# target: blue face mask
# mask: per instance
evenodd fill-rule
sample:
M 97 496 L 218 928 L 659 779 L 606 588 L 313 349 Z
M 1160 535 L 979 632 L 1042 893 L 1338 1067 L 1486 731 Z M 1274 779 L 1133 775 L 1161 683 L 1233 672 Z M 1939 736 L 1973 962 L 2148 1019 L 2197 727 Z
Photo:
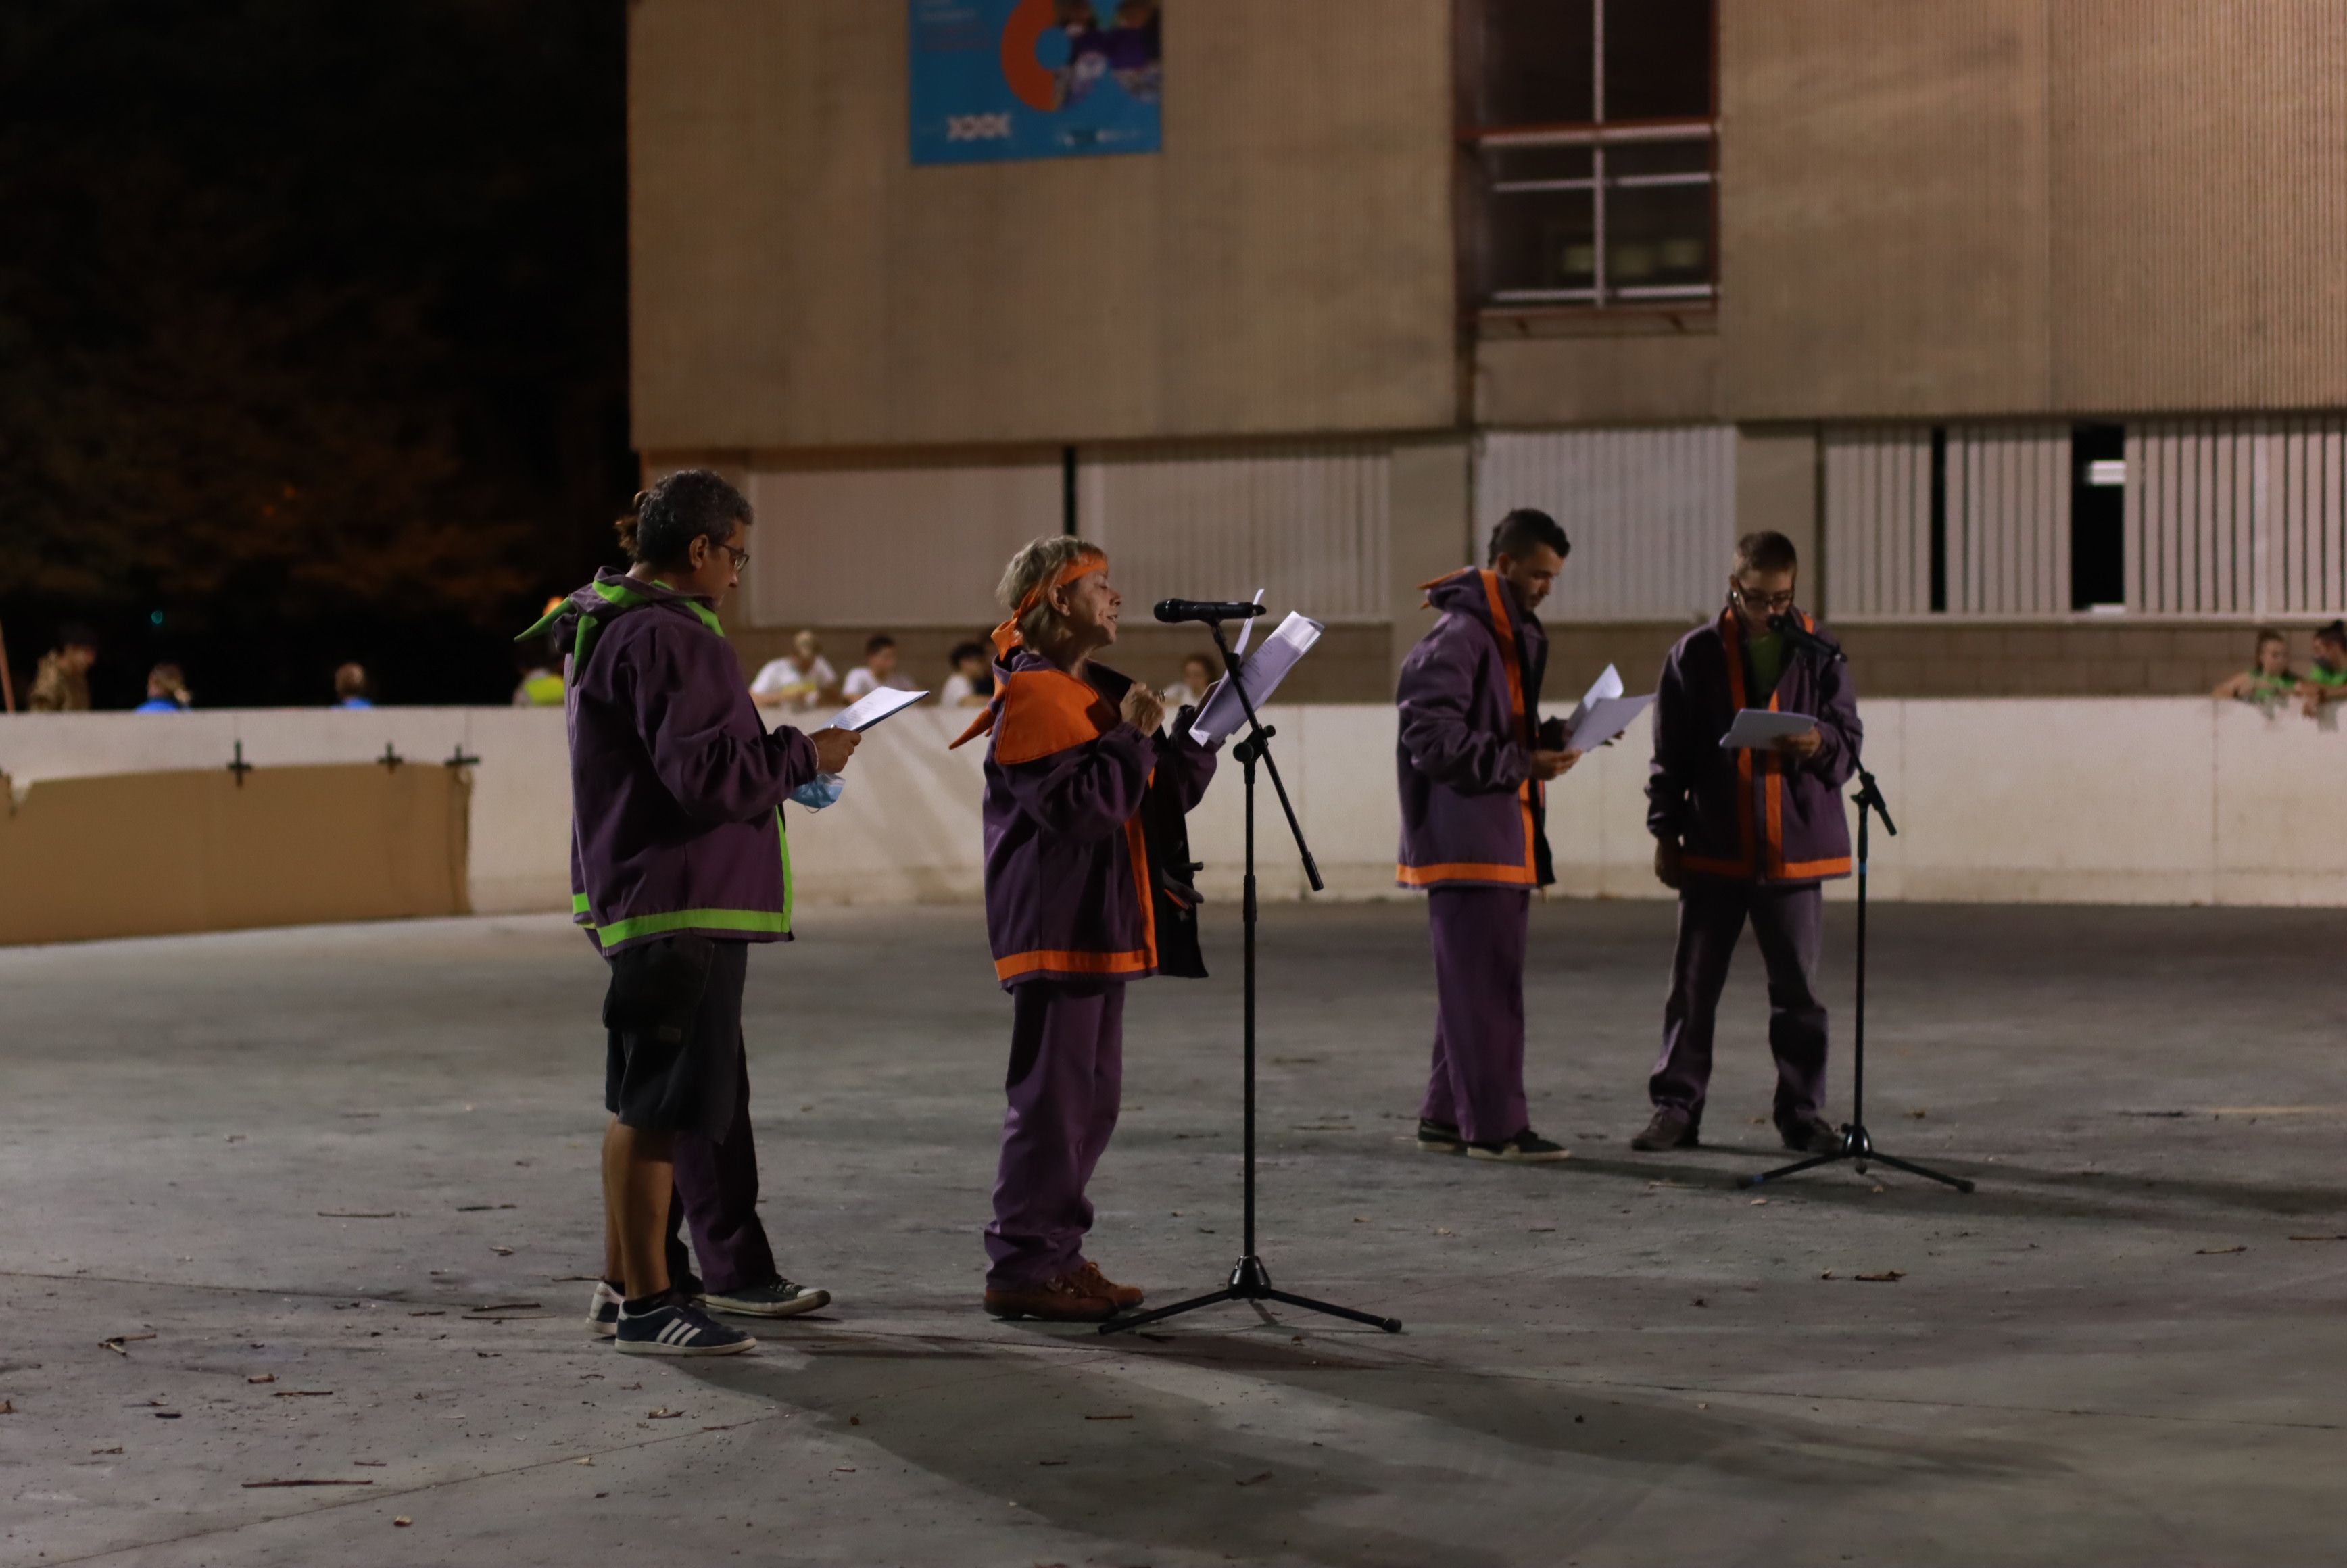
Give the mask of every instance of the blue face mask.
M 844 777 L 832 774 L 819 774 L 815 778 L 794 791 L 789 798 L 809 810 L 818 812 L 837 802 L 844 791 Z

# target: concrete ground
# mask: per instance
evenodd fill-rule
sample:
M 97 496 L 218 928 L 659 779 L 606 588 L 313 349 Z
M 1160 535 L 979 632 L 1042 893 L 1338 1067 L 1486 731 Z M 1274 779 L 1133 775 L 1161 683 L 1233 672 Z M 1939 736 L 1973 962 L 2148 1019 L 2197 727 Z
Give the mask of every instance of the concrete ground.
M 839 1296 L 743 1358 L 682 1365 L 619 1358 L 580 1330 L 598 1243 L 599 962 L 559 919 L 490 919 L 178 938 L 1 953 L 0 1563 L 177 1564 L 754 1563 L 1033 1564 L 2321 1563 L 2347 1556 L 2347 1052 L 2331 912 L 1891 907 L 1877 915 L 1873 1127 L 1884 1146 L 1979 1178 L 1975 1196 L 1844 1167 L 1753 1198 L 1729 1182 L 1776 1159 L 1755 954 L 1731 987 L 1705 1150 L 1633 1155 L 1670 937 L 1667 907 L 1561 903 L 1534 910 L 1534 1122 L 1574 1150 L 1563 1165 L 1515 1169 L 1419 1154 L 1409 1144 L 1432 1006 L 1421 911 L 1407 904 L 1268 911 L 1263 1248 L 1280 1284 L 1405 1318 L 1403 1336 L 1225 1307 L 1144 1338 L 990 1322 L 976 1310 L 1007 1020 L 974 909 L 805 910 L 805 939 L 753 956 L 748 1013 L 768 1219 L 790 1271 Z M 1235 933 L 1218 927 L 1211 983 L 1151 981 L 1133 997 L 1125 1121 L 1099 1177 L 1095 1255 L 1163 1300 L 1215 1283 L 1238 1250 Z M 1837 1114 L 1846 1114 L 1849 922 L 1834 912 Z

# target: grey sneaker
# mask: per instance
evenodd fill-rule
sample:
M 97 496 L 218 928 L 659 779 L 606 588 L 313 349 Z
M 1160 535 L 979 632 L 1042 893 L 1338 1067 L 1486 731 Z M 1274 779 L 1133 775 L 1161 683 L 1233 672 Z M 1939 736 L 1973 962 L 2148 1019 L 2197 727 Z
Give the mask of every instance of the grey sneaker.
M 829 1291 L 799 1286 L 779 1278 L 770 1284 L 724 1292 L 709 1292 L 701 1303 L 709 1310 L 729 1314 L 774 1318 L 795 1316 L 821 1309 L 833 1300 Z
M 1512 1163 L 1550 1163 L 1570 1158 L 1570 1151 L 1527 1128 L 1510 1139 L 1469 1143 L 1465 1149 L 1469 1158 Z

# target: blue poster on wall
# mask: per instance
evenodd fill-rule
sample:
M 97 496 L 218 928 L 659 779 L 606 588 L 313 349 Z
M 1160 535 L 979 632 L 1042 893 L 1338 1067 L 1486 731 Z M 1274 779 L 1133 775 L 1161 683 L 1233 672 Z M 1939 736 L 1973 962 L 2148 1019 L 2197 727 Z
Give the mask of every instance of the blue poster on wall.
M 1155 152 L 1161 149 L 1161 0 L 910 0 L 909 96 L 912 162 L 918 165 Z

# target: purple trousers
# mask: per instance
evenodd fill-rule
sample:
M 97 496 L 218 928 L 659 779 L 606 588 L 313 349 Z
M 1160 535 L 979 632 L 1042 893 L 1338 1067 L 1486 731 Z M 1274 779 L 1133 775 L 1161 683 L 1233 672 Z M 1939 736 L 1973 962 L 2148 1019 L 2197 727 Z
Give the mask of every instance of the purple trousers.
M 733 1110 L 721 1137 L 699 1131 L 682 1131 L 675 1136 L 668 1261 L 671 1282 L 687 1282 L 694 1277 L 690 1257 L 697 1255 L 703 1289 L 723 1293 L 771 1284 L 780 1276 L 757 1211 L 759 1175 L 750 1118 L 746 1052 L 741 1031 L 738 983 L 721 1018 L 716 1005 L 704 1009 L 695 1027 L 723 1029 L 732 1034 Z M 692 1255 L 687 1255 L 683 1235 L 689 1225 L 692 1241 Z
M 1489 1142 L 1507 1139 L 1527 1129 L 1529 1121 L 1522 1071 L 1525 1033 L 1523 989 L 1530 894 L 1522 889 L 1490 887 L 1437 887 L 1429 893 L 1430 923 L 1437 980 L 1438 1011 L 1429 1084 L 1420 1111 L 1421 1119 L 1456 1127 L 1468 1141 Z
M 1044 1282 L 1081 1266 L 1082 1244 L 1094 1214 L 1084 1191 L 1117 1123 L 1121 1095 L 1123 981 L 1071 984 L 1030 979 L 1013 988 L 1013 1037 L 1006 1085 L 1008 1102 L 993 1201 L 994 1218 L 985 1230 L 989 1286 L 1006 1288 Z
M 1770 1013 L 1768 1038 L 1777 1070 L 1775 1116 L 1819 1113 L 1824 1102 L 1828 1036 L 1826 1009 L 1814 992 L 1813 980 L 1821 946 L 1822 897 L 1819 884 L 1764 888 L 1749 883 L 1690 878 L 1681 894 L 1671 989 L 1665 1006 L 1663 1049 L 1648 1082 L 1654 1106 L 1681 1110 L 1700 1124 L 1711 1071 L 1716 1011 L 1744 925 L 1749 920 L 1767 970 Z

